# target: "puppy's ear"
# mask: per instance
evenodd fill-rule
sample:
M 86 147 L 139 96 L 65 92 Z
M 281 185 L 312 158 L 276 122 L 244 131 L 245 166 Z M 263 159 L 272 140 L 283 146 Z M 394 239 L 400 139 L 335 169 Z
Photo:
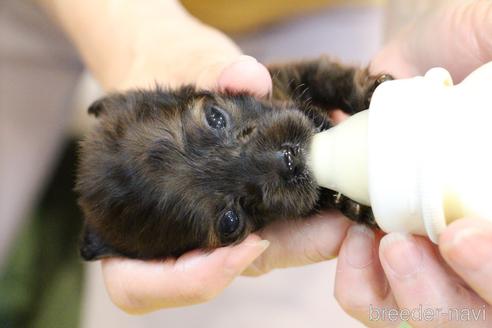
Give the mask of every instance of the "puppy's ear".
M 95 101 L 90 105 L 88 109 L 88 113 L 95 116 L 95 117 L 99 117 L 100 114 L 105 111 L 105 109 L 106 97 L 102 98 L 101 98 Z
M 108 114 L 113 111 L 124 111 L 135 107 L 138 100 L 138 95 L 142 93 L 136 90 L 135 92 L 119 93 L 111 93 L 103 97 L 98 99 L 91 104 L 88 109 L 88 113 L 96 117 L 100 117 L 101 115 Z
M 92 261 L 97 260 L 108 257 L 116 256 L 120 256 L 122 255 L 115 251 L 101 239 L 97 233 L 92 230 L 89 226 L 85 225 L 83 232 L 82 238 L 80 244 L 80 254 L 83 259 L 87 261 Z

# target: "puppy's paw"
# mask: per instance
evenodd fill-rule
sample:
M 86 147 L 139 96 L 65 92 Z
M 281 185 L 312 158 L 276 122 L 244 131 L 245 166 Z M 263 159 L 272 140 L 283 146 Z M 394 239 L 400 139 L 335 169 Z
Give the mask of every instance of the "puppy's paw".
M 359 223 L 364 224 L 370 227 L 377 227 L 377 225 L 371 208 L 367 206 L 362 205 L 339 193 L 335 193 L 333 197 L 333 201 L 334 207 L 342 212 L 346 216 L 351 220 Z
M 366 91 L 365 100 L 366 108 L 368 108 L 370 104 L 372 97 L 373 94 L 376 88 L 383 83 L 389 81 L 394 80 L 393 76 L 389 74 L 383 73 L 382 74 L 371 76 L 369 76 L 368 83 Z

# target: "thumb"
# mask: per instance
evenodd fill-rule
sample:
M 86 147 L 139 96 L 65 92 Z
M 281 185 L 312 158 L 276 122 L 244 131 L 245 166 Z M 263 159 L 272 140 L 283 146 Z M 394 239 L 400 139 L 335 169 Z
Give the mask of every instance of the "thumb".
M 242 274 L 250 276 L 257 276 L 268 272 L 274 269 L 311 264 L 331 259 L 337 256 L 340 247 L 346 235 L 347 230 L 353 223 L 349 220 L 338 211 L 333 210 L 317 214 L 307 219 L 291 220 L 282 220 L 274 222 L 256 233 L 261 237 L 271 242 L 270 247 L 255 260 Z
M 266 67 L 259 63 L 252 57 L 243 55 L 238 58 L 239 59 L 226 67 L 222 72 L 218 80 L 219 89 L 233 91 L 247 91 L 261 97 L 265 96 L 271 92 L 272 86 L 272 82 L 271 77 Z
M 143 314 L 163 308 L 183 306 L 206 302 L 213 298 L 229 285 L 232 280 L 249 266 L 269 245 L 268 241 L 262 240 L 257 235 L 251 235 L 238 245 L 219 248 L 209 252 L 197 250 L 187 253 L 177 259 L 167 259 L 163 261 L 145 261 L 123 258 L 110 258 L 102 261 L 102 269 L 107 291 L 113 303 L 126 312 L 133 314 Z
M 242 55 L 231 61 L 218 63 L 209 67 L 202 72 L 198 78 L 197 84 L 202 87 L 216 89 L 223 91 L 225 90 L 235 92 L 245 91 L 259 97 L 267 96 L 271 91 L 272 87 L 272 81 L 269 73 L 266 67 L 258 62 L 255 58 L 246 55 Z

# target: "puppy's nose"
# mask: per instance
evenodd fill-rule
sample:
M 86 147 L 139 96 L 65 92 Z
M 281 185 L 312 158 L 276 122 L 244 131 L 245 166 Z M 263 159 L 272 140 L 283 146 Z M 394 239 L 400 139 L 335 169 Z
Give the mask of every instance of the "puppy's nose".
M 284 145 L 281 149 L 279 153 L 280 159 L 283 163 L 283 171 L 291 176 L 298 176 L 302 171 L 302 162 L 299 145 Z

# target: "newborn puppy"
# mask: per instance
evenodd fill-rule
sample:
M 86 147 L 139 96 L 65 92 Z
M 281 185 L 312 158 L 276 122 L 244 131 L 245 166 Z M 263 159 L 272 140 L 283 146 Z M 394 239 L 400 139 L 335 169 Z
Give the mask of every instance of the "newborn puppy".
M 98 126 L 82 141 L 76 187 L 86 219 L 81 248 L 81 256 L 88 261 L 115 255 L 146 259 L 177 256 L 195 248 L 210 249 L 239 242 L 249 234 L 276 220 L 306 217 L 319 209 L 336 207 L 352 219 L 369 224 L 374 224 L 370 209 L 332 191 L 318 187 L 306 165 L 311 137 L 317 132 L 331 127 L 328 111 L 338 108 L 350 114 L 366 109 L 374 88 L 389 76 L 370 76 L 367 71 L 341 65 L 326 58 L 317 60 L 269 67 L 273 82 L 273 92 L 270 100 L 257 99 L 249 95 L 206 91 L 187 86 L 174 90 L 157 88 L 150 91 L 138 90 L 110 95 L 95 102 L 88 110 L 100 120 Z

